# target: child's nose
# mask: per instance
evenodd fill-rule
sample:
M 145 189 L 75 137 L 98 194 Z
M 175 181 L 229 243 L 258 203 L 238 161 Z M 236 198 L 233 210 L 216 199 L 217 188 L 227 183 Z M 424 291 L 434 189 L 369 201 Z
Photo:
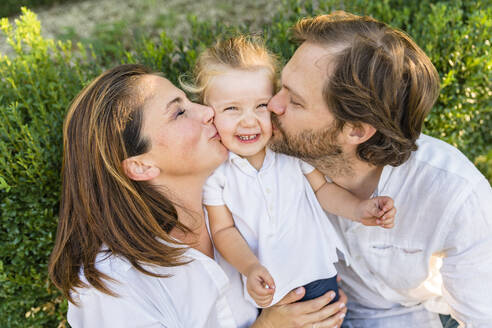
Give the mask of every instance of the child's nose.
M 245 127 L 249 127 L 256 126 L 257 122 L 256 116 L 252 113 L 246 113 L 242 116 L 241 120 L 241 124 Z

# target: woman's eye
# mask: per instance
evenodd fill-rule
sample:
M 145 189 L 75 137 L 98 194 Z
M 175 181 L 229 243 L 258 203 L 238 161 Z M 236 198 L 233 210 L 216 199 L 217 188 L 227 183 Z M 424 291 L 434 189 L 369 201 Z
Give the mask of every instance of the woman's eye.
M 180 108 L 176 113 L 175 117 L 176 115 L 176 119 L 177 118 L 182 115 L 186 112 L 185 110 Z
M 229 107 L 228 107 L 224 109 L 224 111 L 233 110 L 237 110 L 237 107 L 233 106 Z

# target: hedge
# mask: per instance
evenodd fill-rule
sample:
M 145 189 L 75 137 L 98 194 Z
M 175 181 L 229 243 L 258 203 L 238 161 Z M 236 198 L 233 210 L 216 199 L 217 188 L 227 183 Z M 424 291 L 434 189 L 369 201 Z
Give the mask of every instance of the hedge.
M 49 281 L 47 275 L 47 261 L 53 245 L 57 223 L 60 188 L 60 172 L 62 153 L 62 125 L 66 109 L 75 95 L 94 77 L 107 68 L 120 63 L 142 63 L 162 72 L 175 83 L 179 75 L 190 71 L 200 51 L 214 42 L 217 36 L 247 30 L 247 26 L 231 26 L 201 22 L 190 16 L 191 33 L 189 37 L 172 40 L 163 33 L 159 39 L 142 37 L 131 39 L 130 46 L 120 47 L 121 43 L 128 44 L 128 40 L 108 40 L 108 36 L 97 46 L 45 39 L 40 35 L 40 23 L 33 12 L 23 8 L 22 15 L 12 24 L 6 19 L 0 20 L 0 27 L 13 50 L 13 55 L 0 56 L 0 150 L 3 155 L 0 160 L 0 327 L 64 327 L 67 304 Z M 442 90 L 437 103 L 426 121 L 425 132 L 455 145 L 477 164 L 488 179 L 492 182 L 492 164 L 491 75 L 490 34 L 492 23 L 492 6 L 480 1 L 448 1 L 360 0 L 349 1 L 332 0 L 319 2 L 286 0 L 274 19 L 260 30 L 268 40 L 268 44 L 284 61 L 291 56 L 295 48 L 289 38 L 289 28 L 298 18 L 342 9 L 359 14 L 367 14 L 408 32 L 431 58 L 441 76 Z
M 0 17 L 7 17 L 15 15 L 21 13 L 21 8 L 25 6 L 26 7 L 32 8 L 45 7 L 57 5 L 70 2 L 75 2 L 81 0 L 2 0 L 0 3 Z

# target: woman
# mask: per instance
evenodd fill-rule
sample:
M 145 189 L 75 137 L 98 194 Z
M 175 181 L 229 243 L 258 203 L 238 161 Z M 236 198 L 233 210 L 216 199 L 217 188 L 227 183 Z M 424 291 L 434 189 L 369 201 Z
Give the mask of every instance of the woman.
M 240 282 L 236 272 L 227 274 L 213 261 L 214 253 L 202 207 L 202 187 L 206 179 L 227 155 L 214 126 L 212 108 L 189 102 L 184 93 L 164 78 L 139 65 L 122 65 L 100 75 L 75 98 L 67 115 L 64 128 L 64 150 L 62 198 L 58 231 L 50 266 L 50 278 L 69 300 L 68 321 L 72 327 L 234 327 L 238 326 L 267 327 L 309 326 L 332 327 L 340 323 L 340 306 L 346 299 L 329 306 L 329 293 L 312 301 L 289 304 L 302 298 L 304 291 L 300 289 L 287 295 L 281 305 L 264 310 L 258 318 L 256 309 L 242 300 Z

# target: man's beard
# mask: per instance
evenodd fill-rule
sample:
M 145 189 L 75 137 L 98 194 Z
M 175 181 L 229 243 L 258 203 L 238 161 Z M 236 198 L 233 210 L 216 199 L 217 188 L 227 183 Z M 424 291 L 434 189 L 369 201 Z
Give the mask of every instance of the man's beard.
M 324 174 L 331 178 L 339 176 L 351 176 L 353 171 L 349 162 L 340 145 L 336 144 L 335 140 L 338 133 L 336 127 L 332 125 L 324 129 L 318 131 L 308 130 L 303 131 L 295 135 L 288 135 L 281 125 L 277 116 L 272 114 L 272 124 L 276 129 L 275 134 L 270 140 L 269 146 L 273 151 L 299 158 L 314 166 Z

